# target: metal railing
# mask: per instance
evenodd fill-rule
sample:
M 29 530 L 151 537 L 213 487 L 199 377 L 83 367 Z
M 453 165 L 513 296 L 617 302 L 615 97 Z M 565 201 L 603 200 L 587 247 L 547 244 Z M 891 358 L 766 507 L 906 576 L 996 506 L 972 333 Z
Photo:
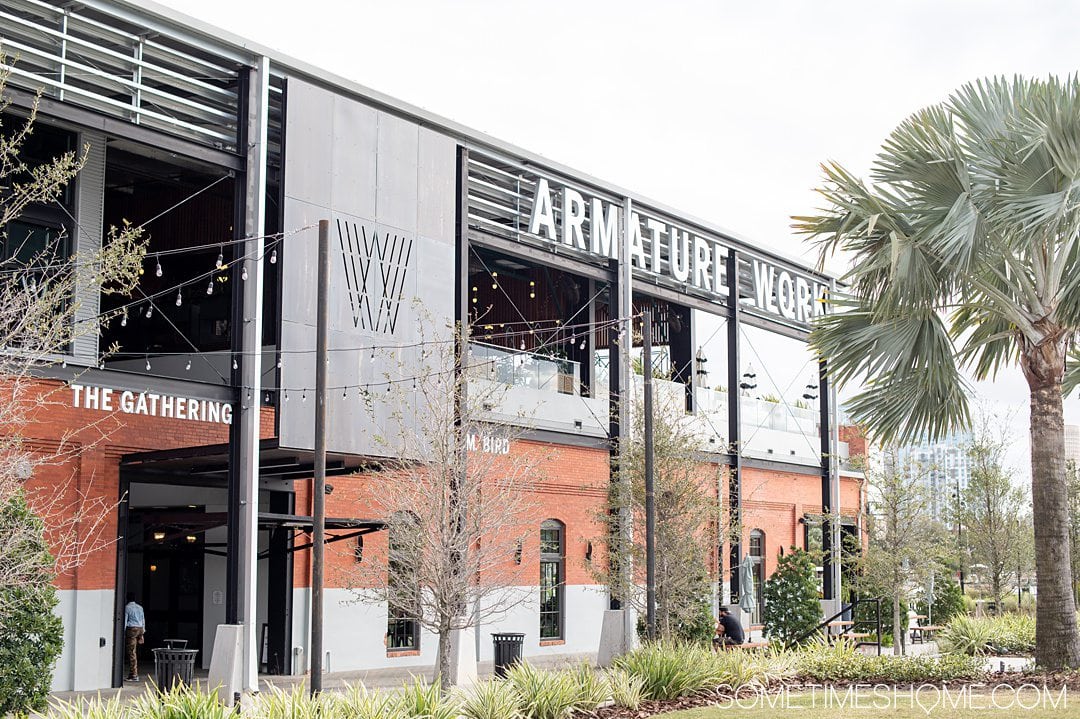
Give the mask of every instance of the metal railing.
M 881 597 L 856 599 L 847 604 L 842 604 L 839 612 L 825 619 L 812 629 L 797 637 L 794 643 L 799 644 L 821 632 L 828 640 L 854 633 L 860 627 L 872 629 L 877 639 L 873 642 L 865 641 L 856 638 L 855 645 L 860 646 L 871 644 L 876 645 L 878 655 L 881 655 L 882 643 Z M 873 606 L 874 612 L 874 619 L 856 619 L 859 606 Z M 849 615 L 852 623 L 844 627 L 842 632 L 833 633 L 831 631 L 833 622 L 846 621 L 842 619 Z
M 525 351 L 517 351 L 473 341 L 469 346 L 468 374 L 473 377 L 485 379 L 513 387 L 522 387 L 570 395 L 579 395 L 579 363 L 568 359 L 536 354 Z

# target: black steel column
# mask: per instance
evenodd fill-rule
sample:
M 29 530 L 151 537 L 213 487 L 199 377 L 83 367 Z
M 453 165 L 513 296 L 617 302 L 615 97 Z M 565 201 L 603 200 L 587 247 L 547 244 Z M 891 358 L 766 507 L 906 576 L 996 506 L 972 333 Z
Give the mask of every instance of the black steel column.
M 741 559 L 741 438 L 741 395 L 740 318 L 738 256 L 734 250 L 729 249 L 726 260 L 726 277 L 728 293 L 727 334 L 728 390 L 728 440 L 730 452 L 728 499 L 729 503 L 729 526 L 730 550 L 728 560 L 730 575 L 730 598 L 734 602 L 739 592 L 739 563 Z M 722 582 L 723 563 L 721 555 L 720 569 Z
M 646 557 L 646 601 L 647 635 L 650 640 L 656 640 L 656 597 L 655 556 L 655 526 L 656 518 L 654 490 L 653 414 L 652 343 L 652 312 L 646 309 L 643 314 L 642 332 L 643 344 L 643 359 L 644 467 Z
M 130 541 L 128 536 L 129 528 L 129 506 L 130 482 L 123 475 L 122 468 L 119 483 L 119 500 L 117 510 L 117 558 L 114 600 L 113 661 L 112 686 L 116 688 L 123 686 L 123 675 L 125 656 L 125 613 L 127 586 L 127 569 Z M 145 600 L 140 596 L 140 601 L 145 604 Z
M 243 400 L 240 387 L 244 361 L 244 339 L 243 284 L 240 280 L 240 263 L 234 263 L 234 271 L 229 283 L 231 287 L 231 313 L 230 322 L 231 350 L 236 363 L 230 374 L 230 384 L 232 388 L 233 420 L 229 427 L 226 566 L 225 624 L 239 624 L 241 523 L 240 519 L 241 483 L 244 479 L 240 459 L 240 443 L 244 428 L 244 412 L 237 411 Z M 238 241 L 244 237 L 247 210 L 246 191 L 246 173 L 238 173 L 234 183 L 233 238 Z M 238 147 L 247 147 L 250 73 L 238 72 L 238 103 Z M 233 257 L 243 253 L 245 245 L 238 242 L 233 245 Z
M 831 406 L 826 362 L 823 357 L 819 362 L 819 389 L 821 469 L 822 525 L 823 581 L 823 599 L 834 599 L 832 563 L 832 525 L 831 516 L 834 510 L 831 503 L 832 465 L 831 426 Z
M 293 573 L 292 530 L 286 527 L 276 527 L 270 530 L 268 558 L 268 586 L 267 597 L 268 645 L 267 668 L 269 673 L 287 675 L 291 673 Z M 269 496 L 269 512 L 281 514 L 295 514 L 295 493 L 287 491 L 270 491 Z

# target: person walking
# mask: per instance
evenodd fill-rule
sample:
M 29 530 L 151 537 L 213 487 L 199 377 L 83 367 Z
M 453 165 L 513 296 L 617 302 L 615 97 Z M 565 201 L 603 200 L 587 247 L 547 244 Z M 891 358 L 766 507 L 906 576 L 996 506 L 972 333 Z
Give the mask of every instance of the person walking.
M 127 658 L 130 669 L 126 679 L 130 681 L 139 681 L 137 653 L 138 646 L 144 642 L 145 626 L 144 610 L 135 600 L 134 592 L 127 594 L 127 603 L 125 607 L 125 643 Z

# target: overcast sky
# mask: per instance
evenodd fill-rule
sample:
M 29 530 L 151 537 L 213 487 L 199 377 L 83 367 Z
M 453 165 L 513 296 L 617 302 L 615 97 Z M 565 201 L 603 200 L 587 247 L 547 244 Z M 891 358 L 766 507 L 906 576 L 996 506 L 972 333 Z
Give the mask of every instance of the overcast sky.
M 790 216 L 813 211 L 821 161 L 836 160 L 863 175 L 886 134 L 911 111 L 941 100 L 962 83 L 992 74 L 1067 74 L 1078 70 L 1076 35 L 1080 25 L 1080 5 L 1071 2 L 935 1 L 641 2 L 384 1 L 164 0 L 164 4 L 335 73 L 716 223 L 749 240 L 810 260 L 813 253 L 789 230 Z M 743 356 L 763 355 L 779 391 L 806 384 L 808 354 L 754 333 Z M 1027 389 L 1017 369 L 977 390 L 1001 408 L 1019 407 L 1014 464 L 1026 476 Z M 1080 422 L 1080 401 L 1066 400 L 1066 421 Z

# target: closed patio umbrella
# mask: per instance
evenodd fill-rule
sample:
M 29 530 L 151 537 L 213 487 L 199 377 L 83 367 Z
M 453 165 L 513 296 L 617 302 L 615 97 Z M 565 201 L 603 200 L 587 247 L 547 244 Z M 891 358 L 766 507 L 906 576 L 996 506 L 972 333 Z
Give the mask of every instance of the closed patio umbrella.
M 739 604 L 740 609 L 746 613 L 752 612 L 757 603 L 757 598 L 755 595 L 754 572 L 754 563 L 750 556 L 746 554 L 740 564 L 739 571 L 739 585 L 740 589 Z

